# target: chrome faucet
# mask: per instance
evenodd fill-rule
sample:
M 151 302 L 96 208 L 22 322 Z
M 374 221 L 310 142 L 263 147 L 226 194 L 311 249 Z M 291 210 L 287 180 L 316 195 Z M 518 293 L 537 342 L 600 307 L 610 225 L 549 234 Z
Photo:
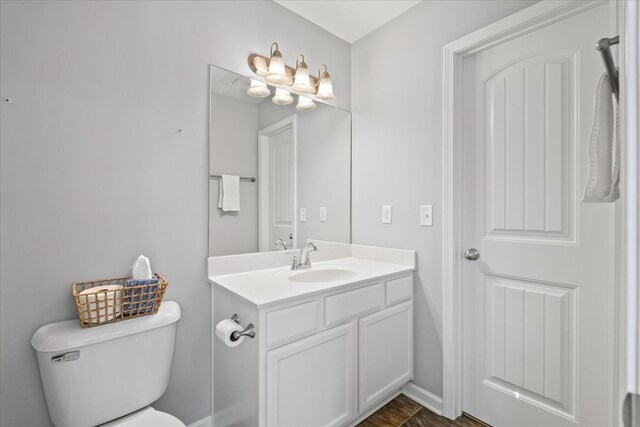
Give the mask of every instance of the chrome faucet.
M 314 243 L 308 242 L 304 247 L 301 254 L 300 260 L 298 263 L 295 256 L 293 258 L 293 262 L 291 268 L 293 270 L 302 269 L 306 269 L 311 268 L 311 263 L 309 255 L 309 252 L 318 251 L 317 247 Z
M 281 246 L 285 249 L 283 250 L 288 250 L 288 247 L 286 243 L 283 239 L 278 239 L 274 244 L 276 248 Z

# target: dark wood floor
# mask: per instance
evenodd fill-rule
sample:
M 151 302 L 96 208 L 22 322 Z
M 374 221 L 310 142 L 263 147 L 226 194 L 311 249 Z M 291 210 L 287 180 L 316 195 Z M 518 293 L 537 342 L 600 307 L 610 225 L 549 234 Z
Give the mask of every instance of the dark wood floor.
M 465 415 L 453 421 L 438 415 L 417 403 L 403 394 L 400 394 L 395 398 L 359 424 L 358 427 L 462 427 L 488 427 L 487 425 Z

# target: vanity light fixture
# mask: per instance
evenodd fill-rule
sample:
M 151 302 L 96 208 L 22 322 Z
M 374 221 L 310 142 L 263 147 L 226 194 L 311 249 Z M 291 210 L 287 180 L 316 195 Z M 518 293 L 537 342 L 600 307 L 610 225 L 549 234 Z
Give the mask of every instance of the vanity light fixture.
M 313 100 L 307 97 L 300 95 L 296 106 L 296 110 L 303 112 L 304 111 L 308 111 L 313 110 L 316 106 L 316 105 L 313 101 Z
M 255 53 L 248 56 L 248 65 L 254 74 L 262 78 L 269 84 L 313 100 L 329 101 L 335 99 L 331 77 L 325 64 L 321 66 L 317 77 L 310 75 L 304 56 L 300 54 L 297 59 L 295 68 L 286 65 L 277 43 L 275 41 L 271 46 L 269 58 Z M 291 95 L 276 94 L 277 99 L 272 100 L 277 104 L 289 104 L 284 100 L 289 100 Z M 302 106 L 309 105 L 307 101 L 303 101 Z
M 286 74 L 284 60 L 282 55 L 278 48 L 278 44 L 274 42 L 271 47 L 270 57 L 269 62 L 268 68 L 268 72 L 266 76 L 266 80 L 270 83 L 275 84 L 284 84 L 289 83 L 289 79 Z
M 315 88 L 310 84 L 310 80 L 309 71 L 307 65 L 304 61 L 304 57 L 301 53 L 296 60 L 296 70 L 294 78 L 294 82 L 291 88 L 294 91 L 300 93 L 313 93 Z
M 276 92 L 272 99 L 272 102 L 278 105 L 287 105 L 292 103 L 293 102 L 293 98 L 289 92 L 283 89 L 277 88 L 276 87 Z
M 316 98 L 323 100 L 332 100 L 336 98 L 333 92 L 331 77 L 327 69 L 327 67 L 324 63 L 320 68 L 319 73 L 319 77 L 318 90 L 316 94 Z M 324 67 L 324 72 L 322 72 L 322 67 Z
M 256 79 L 251 79 L 250 87 L 247 91 L 248 95 L 259 98 L 263 98 L 269 96 L 271 92 L 265 83 Z

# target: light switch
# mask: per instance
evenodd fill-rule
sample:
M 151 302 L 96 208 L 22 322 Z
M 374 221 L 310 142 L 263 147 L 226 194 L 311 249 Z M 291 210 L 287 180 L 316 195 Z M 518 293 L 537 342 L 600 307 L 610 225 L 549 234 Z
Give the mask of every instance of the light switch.
M 306 208 L 300 208 L 300 216 L 299 218 L 300 222 L 306 222 Z
M 391 224 L 392 222 L 392 206 L 387 205 L 383 205 L 385 206 L 382 206 L 382 223 L 385 224 Z
M 420 224 L 423 226 L 432 226 L 433 224 L 433 206 L 431 205 L 422 205 L 424 206 L 420 206 Z
M 327 220 L 327 208 L 325 207 L 320 207 L 320 221 L 322 222 L 326 222 Z

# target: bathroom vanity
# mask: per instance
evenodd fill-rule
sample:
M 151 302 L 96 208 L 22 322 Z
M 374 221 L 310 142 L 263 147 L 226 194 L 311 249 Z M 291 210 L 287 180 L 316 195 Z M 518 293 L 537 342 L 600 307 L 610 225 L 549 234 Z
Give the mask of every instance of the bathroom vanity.
M 278 105 L 250 95 L 251 78 L 211 65 L 210 70 L 210 95 L 209 244 L 208 275 L 212 286 L 213 420 L 215 426 L 328 426 L 351 425 L 395 395 L 413 376 L 413 275 L 416 252 L 351 245 L 351 112 L 318 102 L 314 111 L 300 111 L 293 105 Z M 230 338 L 252 324 L 256 337 L 243 337 L 240 343 Z M 224 190 L 224 175 L 235 174 L 232 191 Z M 306 265 L 308 249 L 318 247 L 311 255 L 311 268 Z M 215 334 L 216 325 L 227 319 Z M 225 202 L 225 194 L 235 196 Z M 234 209 L 224 208 L 227 201 Z
M 301 251 L 250 254 L 209 258 L 209 279 L 213 286 L 213 329 L 222 320 L 237 314 L 241 325 L 254 324 L 256 334 L 254 339 L 246 337 L 237 347 L 228 347 L 220 339 L 214 339 L 213 352 L 214 394 L 214 425 L 275 426 L 322 426 L 349 425 L 395 394 L 400 387 L 413 378 L 413 272 L 415 268 L 415 251 L 378 248 L 356 245 L 341 245 L 312 253 L 312 268 L 304 270 L 290 270 L 291 259 Z

